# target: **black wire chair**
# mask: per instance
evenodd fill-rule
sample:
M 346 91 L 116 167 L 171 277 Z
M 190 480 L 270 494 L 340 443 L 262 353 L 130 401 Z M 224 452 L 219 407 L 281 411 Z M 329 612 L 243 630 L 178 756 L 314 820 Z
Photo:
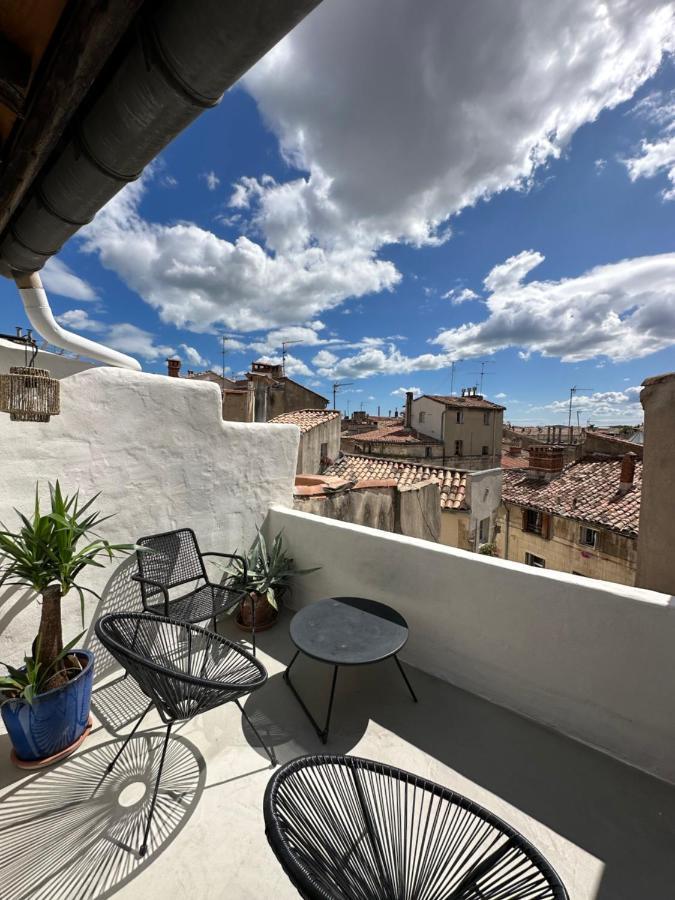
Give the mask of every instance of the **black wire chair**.
M 200 627 L 145 613 L 117 613 L 103 616 L 95 624 L 96 635 L 103 646 L 122 664 L 151 701 L 107 768 L 106 774 L 110 772 L 150 709 L 155 706 L 166 725 L 166 733 L 148 819 L 139 853 L 145 854 L 167 747 L 173 724 L 177 721 L 191 719 L 197 715 L 229 702 L 236 704 L 274 765 L 276 760 L 273 750 L 267 747 L 238 699 L 258 689 L 267 681 L 267 672 L 261 663 L 239 645 Z
M 142 537 L 135 543 L 146 550 L 137 550 L 138 572 L 131 578 L 140 583 L 143 607 L 148 612 L 192 624 L 211 620 L 216 631 L 216 617 L 235 608 L 246 595 L 245 591 L 234 589 L 226 584 L 215 584 L 209 580 L 204 563 L 204 558 L 214 556 L 238 560 L 243 568 L 243 580 L 246 581 L 247 567 L 245 558 L 237 554 L 214 552 L 201 552 L 194 531 L 187 528 Z M 194 587 L 179 597 L 170 598 L 169 590 L 194 582 Z M 254 656 L 256 652 L 255 633 L 255 604 L 251 603 L 252 645 Z M 153 598 L 161 596 L 162 600 L 153 602 Z
M 264 799 L 264 817 L 268 841 L 289 878 L 305 900 L 528 900 L 568 900 L 567 892 L 556 873 L 532 844 L 496 816 L 466 798 L 432 782 L 383 764 L 351 756 L 306 756 L 289 762 L 276 772 L 268 784 Z

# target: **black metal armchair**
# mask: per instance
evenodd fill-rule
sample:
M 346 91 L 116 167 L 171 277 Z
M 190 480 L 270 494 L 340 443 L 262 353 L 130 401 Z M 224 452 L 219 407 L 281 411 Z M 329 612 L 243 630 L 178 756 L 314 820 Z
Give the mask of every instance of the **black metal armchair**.
M 244 581 L 246 577 L 246 559 L 240 555 L 216 552 L 202 553 L 193 530 L 184 528 L 168 532 L 142 537 L 137 542 L 138 546 L 147 550 L 137 550 L 138 572 L 130 577 L 140 583 L 143 606 L 146 612 L 172 618 L 190 624 L 212 620 L 215 631 L 217 616 L 238 606 L 245 593 L 222 584 L 215 584 L 208 579 L 203 558 L 214 556 L 239 560 L 243 567 Z M 169 594 L 170 589 L 193 583 L 193 588 L 172 599 Z M 256 652 L 255 631 L 255 611 L 252 603 L 252 644 L 254 656 Z
M 304 900 L 466 900 L 569 900 L 560 878 L 533 845 L 507 824 L 477 804 L 441 786 L 401 770 L 369 760 L 347 756 L 305 756 L 287 763 L 270 778 L 263 801 L 267 840 L 290 879 Z
M 258 689 L 267 681 L 267 672 L 260 662 L 240 646 L 200 627 L 145 613 L 107 614 L 96 622 L 95 629 L 99 642 L 126 668 L 150 701 L 105 772 L 110 772 L 150 709 L 155 706 L 167 728 L 140 855 L 145 856 L 161 776 L 172 726 L 176 721 L 185 720 L 229 702 L 236 704 L 274 765 L 276 760 L 273 750 L 267 747 L 238 699 Z

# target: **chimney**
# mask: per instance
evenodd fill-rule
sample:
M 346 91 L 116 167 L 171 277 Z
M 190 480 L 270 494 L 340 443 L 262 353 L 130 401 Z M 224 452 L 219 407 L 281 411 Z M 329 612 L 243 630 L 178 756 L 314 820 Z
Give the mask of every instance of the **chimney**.
M 529 447 L 529 459 L 528 478 L 544 481 L 550 481 L 563 471 L 564 465 L 564 452 L 562 446 L 550 445 L 541 445 Z
M 412 413 L 413 391 L 407 391 L 406 394 L 405 417 L 404 421 L 404 425 L 407 429 L 412 427 Z
M 623 494 L 627 493 L 633 486 L 635 469 L 636 455 L 634 452 L 628 452 L 623 456 L 622 460 L 620 477 L 619 492 Z
M 181 363 L 180 359 L 167 359 L 168 376 L 173 377 L 179 377 Z

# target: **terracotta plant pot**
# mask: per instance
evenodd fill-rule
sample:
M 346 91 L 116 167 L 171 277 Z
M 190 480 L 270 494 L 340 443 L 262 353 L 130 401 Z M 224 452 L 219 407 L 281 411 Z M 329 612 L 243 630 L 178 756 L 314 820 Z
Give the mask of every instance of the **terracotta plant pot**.
M 265 596 L 257 592 L 250 592 L 246 597 L 242 599 L 237 617 L 237 623 L 241 629 L 250 632 L 252 628 L 252 616 L 253 606 L 255 609 L 255 624 L 256 632 L 264 630 L 271 627 L 278 617 L 278 610 L 273 607 L 267 600 Z

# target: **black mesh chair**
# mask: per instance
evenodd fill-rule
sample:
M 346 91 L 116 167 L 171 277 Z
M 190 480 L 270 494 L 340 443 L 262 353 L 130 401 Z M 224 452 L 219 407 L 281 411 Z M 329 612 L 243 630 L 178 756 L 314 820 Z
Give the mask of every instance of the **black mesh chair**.
M 430 781 L 380 763 L 351 756 L 305 756 L 286 764 L 269 780 L 264 799 L 264 814 L 267 838 L 277 858 L 304 900 L 471 900 L 567 900 L 568 895 L 556 873 L 531 843 L 500 819 L 468 799 Z
M 221 584 L 214 584 L 208 578 L 204 564 L 204 558 L 213 556 L 239 560 L 243 567 L 244 581 L 246 577 L 246 559 L 236 554 L 213 552 L 201 553 L 193 529 L 184 528 L 168 532 L 142 537 L 136 542 L 139 547 L 148 549 L 137 551 L 138 572 L 130 577 L 140 583 L 143 606 L 145 611 L 191 624 L 211 620 L 216 631 L 216 617 L 237 607 L 246 593 Z M 169 590 L 191 583 L 191 589 L 171 599 Z M 256 653 L 255 636 L 255 604 L 251 604 L 253 653 Z
M 267 672 L 261 663 L 239 645 L 200 627 L 145 613 L 107 614 L 96 622 L 95 629 L 99 641 L 122 665 L 135 680 L 150 702 L 108 767 L 106 774 L 112 770 L 117 760 L 153 705 L 166 725 L 166 733 L 147 824 L 139 854 L 145 854 L 168 742 L 173 724 L 177 721 L 190 719 L 197 715 L 229 702 L 236 704 L 269 757 L 272 764 L 276 765 L 275 753 L 266 746 L 238 699 L 260 688 L 267 681 Z

